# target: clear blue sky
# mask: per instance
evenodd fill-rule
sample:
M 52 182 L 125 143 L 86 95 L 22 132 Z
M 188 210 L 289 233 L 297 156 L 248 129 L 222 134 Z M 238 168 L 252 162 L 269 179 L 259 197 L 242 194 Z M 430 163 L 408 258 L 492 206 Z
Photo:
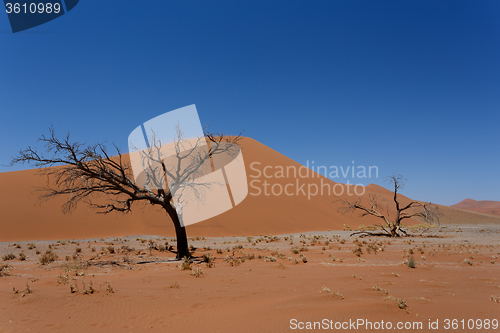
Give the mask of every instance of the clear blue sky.
M 70 132 L 76 140 L 115 142 L 126 150 L 128 134 L 141 123 L 162 113 L 196 103 L 201 120 L 214 131 L 241 132 L 304 164 L 309 160 L 325 166 L 374 165 L 379 167 L 380 178 L 366 181 L 386 185 L 381 178 L 397 171 L 409 180 L 403 193 L 413 198 L 451 205 L 466 198 L 500 200 L 500 1 L 243 1 L 106 1 L 82 0 L 71 12 L 51 22 L 23 32 L 12 35 L 6 14 L 0 13 L 0 164 L 5 165 L 17 151 L 31 144 L 53 124 L 59 134 Z M 1 166 L 1 172 L 17 169 Z

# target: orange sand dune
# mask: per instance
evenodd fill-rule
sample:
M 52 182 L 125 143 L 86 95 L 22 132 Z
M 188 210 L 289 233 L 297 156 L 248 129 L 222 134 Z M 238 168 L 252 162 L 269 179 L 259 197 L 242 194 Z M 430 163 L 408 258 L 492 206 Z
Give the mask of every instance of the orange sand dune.
M 472 211 L 490 215 L 500 216 L 500 201 L 478 201 L 471 199 L 466 199 L 450 207 L 452 207 Z
M 361 219 L 355 214 L 343 214 L 338 211 L 339 204 L 332 202 L 337 198 L 331 193 L 327 194 L 327 187 L 332 188 L 336 183 L 309 170 L 309 178 L 294 178 L 293 173 L 287 178 L 267 178 L 262 174 L 258 178 L 264 167 L 269 166 L 268 173 L 280 166 L 300 169 L 305 175 L 305 167 L 270 148 L 250 138 L 244 138 L 241 143 L 243 150 L 248 179 L 251 184 L 247 198 L 235 208 L 216 217 L 187 227 L 188 236 L 221 236 L 244 235 L 279 234 L 313 231 L 343 229 L 345 223 L 353 228 L 378 223 L 379 219 L 367 217 Z M 0 202 L 2 231 L 0 235 L 0 241 L 13 241 L 43 239 L 67 239 L 136 235 L 150 235 L 175 236 L 173 225 L 162 211 L 155 207 L 136 205 L 130 214 L 113 213 L 106 215 L 99 214 L 83 205 L 70 214 L 63 214 L 60 208 L 65 199 L 59 198 L 37 204 L 37 193 L 33 193 L 35 188 L 46 185 L 46 178 L 38 176 L 36 169 L 3 173 L 0 173 Z M 271 185 L 277 184 L 276 189 L 289 183 L 294 184 L 294 189 L 303 184 L 305 191 L 310 185 L 312 193 L 315 187 L 324 189 L 323 194 L 309 197 L 300 192 L 293 196 L 281 195 L 265 195 L 263 184 L 265 180 Z M 368 185 L 362 198 L 365 202 L 371 192 L 390 202 L 392 193 L 388 190 L 376 185 Z M 338 184 L 336 190 L 352 191 L 354 187 Z M 463 211 L 452 208 L 446 208 L 461 216 Z M 487 222 L 488 217 L 481 215 L 479 222 Z M 410 199 L 401 196 L 402 203 Z M 257 195 L 260 188 L 261 194 Z M 350 197 L 354 200 L 358 197 Z

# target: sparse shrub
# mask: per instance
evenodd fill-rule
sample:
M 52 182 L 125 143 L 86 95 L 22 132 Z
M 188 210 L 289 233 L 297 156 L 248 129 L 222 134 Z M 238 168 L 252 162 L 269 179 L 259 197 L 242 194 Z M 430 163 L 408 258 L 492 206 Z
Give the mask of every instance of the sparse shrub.
M 410 268 L 416 268 L 416 263 L 413 256 L 410 256 L 410 257 L 406 263 L 406 265 Z
M 401 299 L 396 299 L 398 306 L 401 309 L 405 309 L 407 308 L 407 304 L 405 300 Z
M 10 253 L 5 255 L 1 258 L 5 261 L 12 260 L 16 258 L 16 255 L 12 254 L 14 253 Z
M 292 249 L 291 247 L 291 252 L 294 254 L 298 254 L 300 253 L 300 249 L 297 247 L 293 247 Z
M 41 252 L 38 250 L 36 250 L 35 254 L 36 253 L 38 256 Z
M 7 264 L 3 264 L 1 265 L 0 266 L 0 277 L 5 276 L 10 276 L 10 269 L 13 267 Z
M 332 294 L 330 289 L 325 286 L 324 286 L 321 291 L 322 292 L 330 293 L 335 297 L 339 297 L 342 301 L 343 300 L 345 299 L 344 295 L 338 292 L 333 292 Z
M 20 290 L 16 290 L 14 286 L 13 289 L 13 290 L 15 294 L 19 294 L 20 292 L 20 296 L 23 297 L 27 294 L 30 294 L 34 292 L 30 289 L 30 287 L 28 283 L 27 282 L 25 287 L 21 292 Z
M 221 249 L 217 249 L 216 252 L 218 254 L 222 254 L 223 252 L 223 250 Z
M 180 287 L 180 286 L 177 281 L 175 282 L 174 283 L 170 285 L 170 288 L 174 289 L 172 288 L 179 289 Z
M 56 284 L 59 286 L 60 285 L 65 285 L 72 279 L 74 278 L 70 278 L 69 275 L 65 274 L 66 275 L 60 275 L 58 279 Z
M 276 262 L 276 258 L 272 256 L 268 256 L 264 258 L 264 261 L 269 262 Z
M 189 273 L 193 276 L 197 277 L 197 278 L 202 276 L 204 273 L 204 272 L 201 268 L 197 267 L 198 268 L 193 268 L 191 272 Z
M 231 266 L 235 267 L 239 266 L 243 261 L 242 259 L 238 258 L 230 258 L 230 260 L 229 261 L 225 261 L 228 262 Z
M 282 262 L 279 262 L 278 266 L 283 269 L 287 268 L 286 267 Z
M 192 261 L 191 259 L 185 256 L 182 260 L 180 264 L 177 266 L 182 270 L 189 270 L 191 269 Z
M 41 256 L 39 260 L 42 265 L 46 265 L 56 260 L 57 260 L 58 256 L 50 250 L 47 250 L 45 254 Z
M 99 290 L 94 288 L 92 279 L 88 285 L 86 285 L 85 282 L 82 282 L 83 286 L 83 289 L 81 293 L 85 295 L 92 294 L 99 292 Z
M 27 258 L 26 254 L 23 252 L 22 251 L 19 255 L 20 262 L 21 261 L 25 261 Z
M 301 254 L 300 256 L 303 262 L 303 263 L 307 263 L 308 261 L 307 257 L 305 255 Z
M 28 250 L 33 250 L 31 249 L 36 248 L 36 245 L 33 243 L 28 243 Z
M 208 253 L 203 255 L 203 262 L 205 262 L 207 267 L 210 268 L 215 267 L 214 259 L 215 261 L 215 258 L 210 254 Z
M 491 301 L 496 303 L 500 303 L 500 297 L 492 295 L 491 294 L 490 299 Z
M 114 254 L 115 253 L 115 249 L 114 247 L 110 245 L 111 246 L 109 246 L 106 248 L 107 250 L 110 254 Z
M 106 292 L 110 293 L 114 293 L 114 288 L 108 283 L 106 288 Z
M 126 256 L 124 256 L 122 260 L 123 260 L 124 263 L 130 263 L 128 264 L 132 263 L 132 261 L 127 254 Z
M 360 248 L 362 247 L 357 247 L 352 251 L 354 255 L 360 257 L 363 253 L 362 249 Z
M 464 261 L 463 262 L 471 266 L 473 265 L 473 262 L 472 261 L 468 259 L 464 259 Z

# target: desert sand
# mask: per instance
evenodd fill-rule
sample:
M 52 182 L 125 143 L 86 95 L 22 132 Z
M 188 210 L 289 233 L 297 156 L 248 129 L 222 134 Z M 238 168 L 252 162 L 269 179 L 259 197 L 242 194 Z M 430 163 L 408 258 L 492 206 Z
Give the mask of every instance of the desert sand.
M 60 331 L 85 332 L 91 329 L 96 332 L 291 332 L 290 320 L 295 319 L 299 322 L 331 320 L 335 323 L 361 319 L 378 322 L 422 323 L 425 332 L 429 321 L 439 320 L 439 331 L 444 331 L 445 319 L 498 319 L 500 304 L 499 226 L 466 226 L 449 226 L 426 233 L 426 237 L 396 239 L 364 238 L 357 241 L 349 236 L 349 232 L 337 231 L 288 235 L 190 239 L 196 248 L 191 269 L 181 270 L 170 252 L 150 248 L 150 239 L 158 246 L 173 239 L 147 236 L 51 242 L 38 240 L 30 251 L 30 242 L 1 243 L 0 254 L 14 253 L 17 258 L 2 263 L 11 266 L 7 271 L 11 275 L 0 277 L 0 332 L 43 332 Z M 43 254 L 49 249 L 60 257 L 52 263 L 41 265 L 36 250 Z M 214 266 L 210 269 L 202 258 L 209 253 L 214 259 Z M 414 269 L 406 265 L 410 255 L 417 261 Z M 22 250 L 28 256 L 24 262 L 18 259 Z M 361 247 L 360 257 L 352 251 Z M 95 290 L 90 294 L 91 281 Z
M 500 202 L 496 201 L 478 201 L 471 199 L 466 199 L 458 203 L 450 207 L 452 207 L 481 213 L 496 216 L 500 216 Z
M 148 207 L 137 207 L 132 214 L 98 215 L 82 206 L 71 214 L 61 214 L 62 198 L 38 205 L 32 188 L 44 185 L 44 179 L 37 176 L 34 170 L 0 173 L 0 185 L 10 191 L 1 191 L 2 214 L 0 247 L 0 332 L 50 332 L 54 331 L 93 332 L 293 332 L 293 323 L 321 322 L 344 323 L 363 319 L 376 323 L 417 325 L 422 322 L 422 331 L 429 331 L 429 321 L 438 323 L 438 331 L 446 331 L 446 320 L 470 320 L 499 320 L 500 306 L 500 218 L 457 208 L 442 206 L 442 227 L 422 228 L 417 225 L 422 221 L 409 221 L 411 237 L 392 239 L 381 237 L 350 238 L 351 230 L 379 221 L 339 212 L 333 196 L 278 196 L 250 195 L 237 207 L 212 219 L 186 227 L 193 254 L 193 262 L 181 269 L 169 247 L 175 244 L 173 227 L 162 213 Z M 251 177 L 250 163 L 258 161 L 262 165 L 301 167 L 298 163 L 247 137 L 242 143 L 248 179 L 265 179 Z M 382 199 L 391 200 L 392 192 L 377 185 L 369 185 L 360 200 L 366 202 L 370 194 L 379 194 Z M 307 184 L 335 183 L 316 175 L 302 180 Z M 271 181 L 286 184 L 290 179 L 279 178 Z M 411 257 L 416 263 L 413 269 L 409 263 Z M 360 325 L 360 331 L 372 331 Z M 401 196 L 402 203 L 411 199 Z M 470 331 L 459 327 L 456 332 Z

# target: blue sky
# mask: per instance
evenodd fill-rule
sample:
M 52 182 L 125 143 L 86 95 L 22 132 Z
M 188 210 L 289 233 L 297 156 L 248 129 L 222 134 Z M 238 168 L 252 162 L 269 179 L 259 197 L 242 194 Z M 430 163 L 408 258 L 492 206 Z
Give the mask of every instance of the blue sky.
M 69 131 L 76 140 L 91 142 L 101 141 L 114 142 L 126 150 L 128 134 L 141 123 L 165 112 L 196 103 L 202 123 L 209 124 L 211 130 L 245 134 L 303 164 L 309 161 L 326 166 L 377 165 L 380 178 L 361 181 L 387 185 L 382 178 L 397 170 L 408 180 L 404 193 L 413 198 L 451 205 L 466 198 L 500 201 L 500 1 L 494 1 L 233 1 L 104 1 L 82 0 L 71 12 L 51 22 L 23 32 L 12 34 L 6 14 L 0 14 L 0 164 L 5 165 L 16 152 L 31 144 L 53 124 L 61 136 Z M 1 172 L 19 169 L 0 165 Z

